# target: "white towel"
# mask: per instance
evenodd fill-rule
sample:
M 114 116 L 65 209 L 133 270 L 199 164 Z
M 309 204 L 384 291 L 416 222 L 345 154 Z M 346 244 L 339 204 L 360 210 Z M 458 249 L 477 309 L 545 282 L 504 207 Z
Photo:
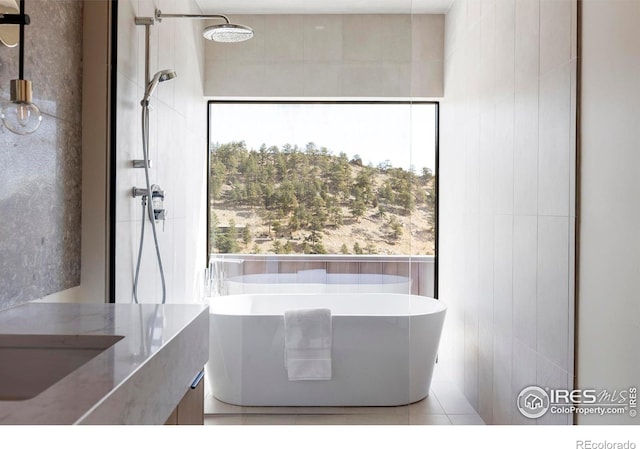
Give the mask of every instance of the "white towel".
M 301 309 L 285 311 L 284 316 L 284 328 L 285 350 L 284 358 L 289 380 L 331 380 L 331 354 L 332 334 L 331 311 L 327 309 Z

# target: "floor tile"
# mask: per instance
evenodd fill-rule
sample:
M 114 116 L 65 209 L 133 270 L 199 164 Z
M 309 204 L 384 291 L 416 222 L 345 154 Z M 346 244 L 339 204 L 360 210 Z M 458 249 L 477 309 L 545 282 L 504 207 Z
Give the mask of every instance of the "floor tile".
M 409 418 L 409 424 L 414 425 L 450 425 L 451 423 L 447 415 L 441 414 L 411 414 Z
M 243 415 L 241 419 L 243 425 L 291 425 L 295 424 L 296 416 L 294 415 Z
M 368 415 L 386 415 L 403 416 L 407 416 L 409 412 L 408 410 L 408 406 L 390 406 L 386 407 L 344 407 L 341 412 L 345 414 Z
M 445 414 L 444 410 L 438 401 L 434 394 L 430 394 L 429 396 L 421 401 L 413 403 L 408 406 L 409 412 L 410 415 L 417 414 Z
M 347 415 L 328 415 L 300 415 L 296 416 L 295 423 L 297 425 L 343 425 L 347 424 Z
M 478 414 L 451 414 L 447 416 L 453 425 L 485 425 L 484 421 L 481 418 Z
M 219 400 L 212 396 L 205 396 L 205 414 L 237 414 L 242 412 L 243 407 L 226 403 Z
M 472 414 L 476 413 L 475 409 L 470 405 L 466 399 L 461 399 L 453 397 L 446 397 L 438 398 L 441 405 L 444 411 L 447 415 L 458 414 Z
M 242 416 L 231 416 L 217 415 L 210 416 L 212 415 L 206 415 L 204 419 L 204 425 L 238 425 L 242 424 Z
M 464 395 L 457 390 L 449 387 L 444 388 L 444 387 L 439 386 L 433 388 L 432 392 L 435 396 L 446 414 L 475 414 L 476 412 L 464 396 Z
M 369 414 L 367 415 L 346 415 L 346 424 L 353 425 L 404 425 L 408 424 L 408 416 L 404 416 L 391 414 Z

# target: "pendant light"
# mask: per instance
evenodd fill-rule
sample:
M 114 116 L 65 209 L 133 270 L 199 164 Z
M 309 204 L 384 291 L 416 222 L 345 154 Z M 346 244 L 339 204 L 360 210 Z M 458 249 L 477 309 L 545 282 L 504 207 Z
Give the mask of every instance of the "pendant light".
M 0 118 L 4 126 L 10 131 L 16 134 L 23 135 L 30 134 L 36 131 L 41 124 L 42 118 L 39 108 L 32 101 L 32 84 L 30 80 L 24 79 L 24 27 L 30 23 L 30 18 L 25 13 L 25 0 L 20 0 L 20 14 L 0 14 L 0 25 L 5 24 L 18 24 L 20 28 L 19 47 L 19 78 L 10 81 L 10 100 L 3 103 L 0 108 Z

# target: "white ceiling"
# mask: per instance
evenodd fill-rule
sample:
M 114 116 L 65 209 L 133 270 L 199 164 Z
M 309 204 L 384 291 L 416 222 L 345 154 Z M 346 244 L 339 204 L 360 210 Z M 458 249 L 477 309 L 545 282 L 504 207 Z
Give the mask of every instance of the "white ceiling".
M 205 14 L 375 14 L 441 14 L 446 13 L 454 0 L 195 0 Z

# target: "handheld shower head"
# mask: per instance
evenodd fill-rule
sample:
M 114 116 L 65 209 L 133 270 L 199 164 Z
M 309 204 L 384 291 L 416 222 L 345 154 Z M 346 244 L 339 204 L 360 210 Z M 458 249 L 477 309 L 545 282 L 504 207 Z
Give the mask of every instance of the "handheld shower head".
M 172 70 L 161 70 L 154 75 L 152 79 L 147 86 L 144 97 L 141 103 L 144 105 L 148 103 L 156 88 L 159 83 L 173 79 L 177 76 L 176 72 Z
M 177 75 L 175 71 L 171 70 L 164 70 L 159 72 L 158 71 L 159 78 L 159 82 L 162 82 L 170 80 L 176 77 L 177 77 Z

